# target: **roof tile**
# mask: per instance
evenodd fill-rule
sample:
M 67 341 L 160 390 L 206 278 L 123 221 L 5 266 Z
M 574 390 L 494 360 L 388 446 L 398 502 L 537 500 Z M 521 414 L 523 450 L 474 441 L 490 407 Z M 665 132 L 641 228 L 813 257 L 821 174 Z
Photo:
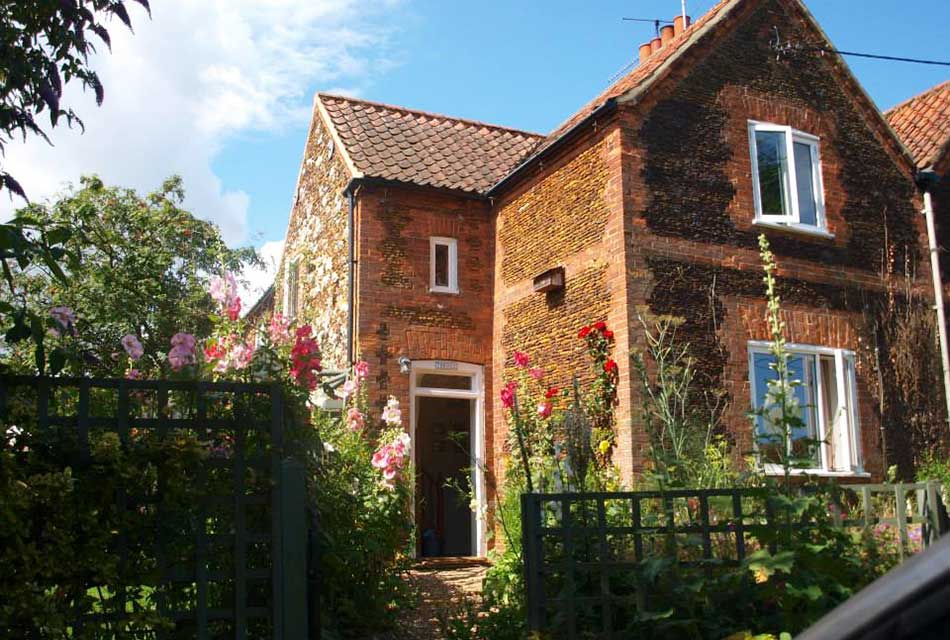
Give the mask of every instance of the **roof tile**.
M 512 129 L 333 95 L 319 94 L 318 96 L 356 169 L 365 175 L 428 186 L 484 193 L 508 173 L 545 138 L 541 135 Z
M 950 79 L 888 110 L 885 114 L 891 126 L 912 155 L 918 167 L 922 169 L 931 167 L 937 162 L 950 143 Z

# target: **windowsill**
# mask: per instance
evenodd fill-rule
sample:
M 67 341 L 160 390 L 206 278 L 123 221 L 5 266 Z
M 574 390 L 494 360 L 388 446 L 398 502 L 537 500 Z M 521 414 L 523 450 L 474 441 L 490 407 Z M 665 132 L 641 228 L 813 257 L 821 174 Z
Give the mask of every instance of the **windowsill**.
M 445 289 L 429 288 L 429 293 L 433 294 L 452 295 L 459 295 L 459 290 Z
M 790 474 L 795 477 L 808 476 L 813 476 L 831 478 L 870 478 L 871 474 L 864 471 L 831 471 L 820 469 L 793 469 Z M 773 464 L 763 464 L 765 474 L 771 476 L 780 476 L 784 475 L 784 471 L 783 467 Z
M 825 239 L 834 239 L 836 235 L 821 228 L 801 225 L 793 225 L 770 222 L 761 219 L 753 220 L 753 226 L 787 232 L 801 235 L 805 235 Z

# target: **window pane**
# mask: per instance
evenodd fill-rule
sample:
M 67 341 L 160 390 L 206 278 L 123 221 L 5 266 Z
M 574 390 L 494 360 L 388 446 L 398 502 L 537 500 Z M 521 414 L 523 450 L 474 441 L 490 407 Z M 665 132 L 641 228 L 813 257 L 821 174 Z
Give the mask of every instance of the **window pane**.
M 799 223 L 816 226 L 818 223 L 817 214 L 816 189 L 814 183 L 813 160 L 813 150 L 810 144 L 794 142 L 794 154 L 799 212 Z
M 797 415 L 788 416 L 796 423 L 790 426 L 790 448 L 793 457 L 810 459 L 806 465 L 818 466 L 818 448 L 810 441 L 816 439 L 817 414 L 814 399 L 817 395 L 815 391 L 815 356 L 803 354 L 794 354 L 789 356 L 788 367 L 789 380 L 800 382 L 793 389 L 793 411 L 797 408 Z M 780 422 L 782 415 L 774 400 L 779 390 L 775 384 L 777 376 L 772 366 L 776 359 L 769 353 L 753 353 L 753 377 L 757 394 L 756 408 L 775 409 L 768 411 L 768 416 L 757 416 L 756 421 L 756 437 L 760 453 L 766 462 L 780 463 L 782 451 L 785 447 Z
M 435 262 L 434 277 L 434 286 L 441 287 L 449 287 L 449 246 L 442 244 L 436 244 L 434 258 Z
M 830 465 L 832 469 L 845 469 L 849 463 L 841 459 L 847 451 L 847 418 L 844 411 L 844 407 L 838 396 L 838 382 L 834 357 L 828 356 L 820 357 L 822 384 L 822 404 L 825 426 L 824 432 L 825 440 L 830 443 L 831 455 Z
M 757 156 L 758 174 L 761 207 L 763 215 L 787 215 L 789 211 L 787 193 L 787 164 L 785 142 L 785 133 L 770 131 L 756 131 L 755 136 Z
M 459 390 L 471 390 L 472 386 L 472 380 L 471 376 L 450 375 L 442 374 L 420 374 L 417 385 L 421 387 Z

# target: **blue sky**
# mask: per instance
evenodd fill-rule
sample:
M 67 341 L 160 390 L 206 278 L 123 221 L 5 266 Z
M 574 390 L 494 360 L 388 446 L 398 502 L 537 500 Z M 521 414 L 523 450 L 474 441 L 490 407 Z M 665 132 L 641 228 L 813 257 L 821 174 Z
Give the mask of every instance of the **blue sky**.
M 575 1 L 517 2 L 504 1 L 452 2 L 429 0 L 409 3 L 393 16 L 398 59 L 392 69 L 369 82 L 359 94 L 364 98 L 541 132 L 549 131 L 607 85 L 610 78 L 634 57 L 638 45 L 650 37 L 653 26 L 621 21 L 621 17 L 671 17 L 679 10 L 678 0 L 579 2 Z M 812 0 L 807 4 L 834 43 L 839 49 L 933 59 L 950 59 L 950 2 L 934 0 L 914 0 L 912 11 L 909 3 L 879 0 L 858 3 L 839 0 Z M 250 135 L 237 138 L 225 147 L 213 165 L 225 183 L 250 194 L 249 226 L 256 239 L 277 240 L 282 238 L 306 133 L 306 122 L 277 135 Z M 950 68 L 866 60 L 851 57 L 847 62 L 877 104 L 885 109 L 950 77 Z M 697 16 L 714 4 L 714 0 L 694 0 L 687 5 L 690 13 Z
M 621 21 L 622 17 L 671 18 L 679 12 L 680 0 L 321 0 L 153 0 L 151 21 L 133 4 L 134 35 L 115 22 L 112 26 L 112 53 L 103 50 L 92 59 L 106 88 L 106 103 L 98 109 L 89 95 L 67 86 L 66 102 L 84 118 L 86 133 L 60 127 L 50 133 L 54 149 L 36 139 L 8 146 L 5 164 L 36 200 L 51 198 L 83 174 L 96 173 L 108 183 L 149 191 L 173 173 L 183 176 L 190 210 L 219 224 L 228 243 L 262 247 L 272 267 L 279 255 L 308 126 L 313 94 L 319 90 L 345 92 L 368 99 L 546 133 L 607 86 L 613 76 L 636 56 L 638 45 L 652 37 L 652 25 Z M 950 3 L 945 0 L 806 0 L 836 47 L 847 50 L 934 59 L 950 59 Z M 847 58 L 855 74 L 881 108 L 887 108 L 950 77 L 950 68 Z M 716 0 L 687 0 L 689 14 L 698 18 Z M 267 271 L 253 274 L 253 290 L 259 291 L 270 278 Z M 0 216 L 10 213 L 11 205 L 0 200 Z

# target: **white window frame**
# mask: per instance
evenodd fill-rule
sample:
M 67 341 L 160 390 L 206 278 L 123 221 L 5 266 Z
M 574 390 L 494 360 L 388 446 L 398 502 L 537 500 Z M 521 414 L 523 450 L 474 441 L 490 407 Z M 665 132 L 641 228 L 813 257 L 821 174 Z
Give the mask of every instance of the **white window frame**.
M 825 415 L 821 366 L 816 360 L 814 387 L 818 396 L 812 399 L 815 404 L 817 424 L 816 429 L 816 439 L 820 441 L 819 450 L 820 467 L 795 469 L 794 475 L 847 476 L 870 476 L 863 469 L 859 418 L 857 408 L 857 384 L 854 352 L 844 349 L 801 344 L 786 344 L 789 354 L 834 357 L 837 396 L 844 407 L 843 417 L 847 420 L 846 430 L 832 430 L 833 442 L 827 442 L 828 419 Z M 748 363 L 751 407 L 755 410 L 759 399 L 764 392 L 756 387 L 754 354 L 771 354 L 771 343 L 760 341 L 748 341 Z M 763 463 L 762 467 L 767 475 L 782 475 L 784 471 L 780 464 Z M 834 467 L 832 467 L 832 446 L 836 454 Z M 754 448 L 758 449 L 758 439 L 754 437 Z M 759 426 L 754 422 L 753 434 Z M 835 422 L 839 421 L 841 417 L 832 417 Z
M 470 400 L 472 411 L 470 430 L 470 449 L 472 460 L 470 481 L 474 492 L 474 499 L 477 509 L 472 518 L 472 532 L 473 556 L 486 557 L 488 533 L 484 513 L 487 508 L 485 469 L 485 411 L 484 368 L 480 365 L 451 361 L 431 361 L 412 361 L 410 367 L 410 435 L 411 449 L 415 447 L 417 426 L 416 422 L 419 412 L 417 400 L 421 397 L 451 398 Z M 451 375 L 471 378 L 471 386 L 470 390 L 417 386 L 424 374 Z M 414 465 L 418 463 L 414 449 L 410 457 Z M 413 505 L 416 503 L 414 482 L 413 489 Z
M 295 257 L 287 261 L 287 267 L 284 272 L 283 292 L 282 309 L 284 317 L 288 320 L 294 320 L 299 312 L 299 259 Z M 293 272 L 294 278 L 290 277 Z
M 443 293 L 456 294 L 459 292 L 458 285 L 458 264 L 457 239 L 445 237 L 430 237 L 430 284 L 429 291 L 435 293 Z M 448 247 L 448 286 L 440 286 L 436 285 L 436 247 L 440 245 Z
M 796 130 L 789 126 L 749 120 L 748 124 L 755 217 L 755 223 L 766 226 L 774 225 L 828 236 L 825 214 L 824 191 L 821 166 L 820 145 L 820 138 L 811 134 Z M 776 132 L 784 134 L 787 167 L 784 186 L 790 211 L 782 215 L 767 214 L 762 211 L 761 192 L 758 167 L 756 139 L 755 133 L 760 132 Z M 794 143 L 807 144 L 811 149 L 812 179 L 816 202 L 816 225 L 800 223 L 800 209 L 798 200 L 797 177 L 794 155 Z

